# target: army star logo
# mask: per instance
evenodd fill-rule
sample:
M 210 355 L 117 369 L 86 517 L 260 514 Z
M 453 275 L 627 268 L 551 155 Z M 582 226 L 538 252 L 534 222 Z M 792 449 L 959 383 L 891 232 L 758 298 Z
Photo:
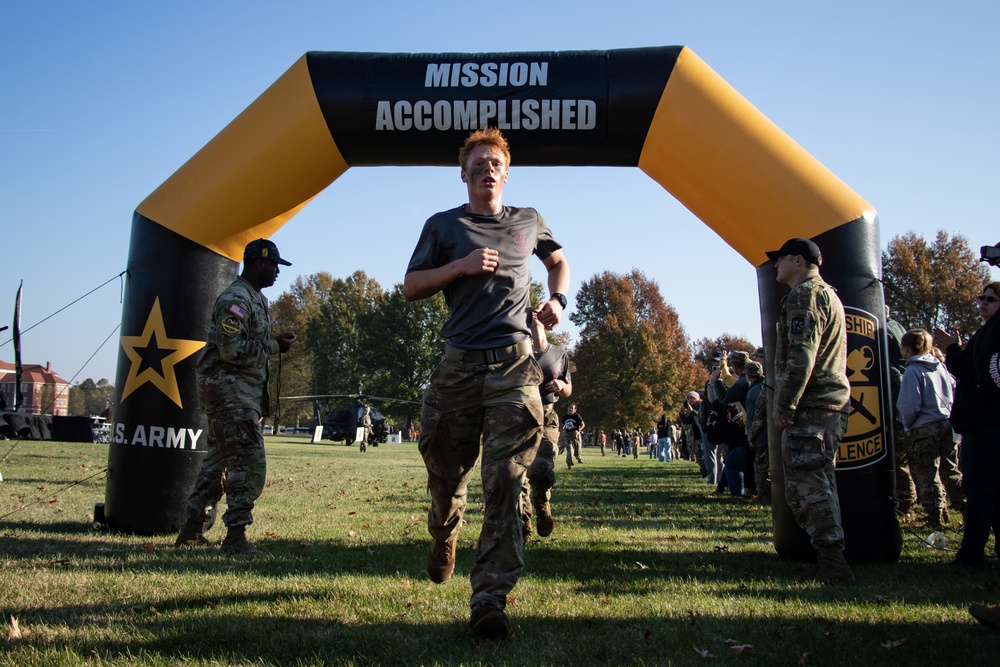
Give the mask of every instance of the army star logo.
M 151 383 L 179 407 L 183 408 L 174 368 L 176 364 L 185 359 L 204 347 L 206 343 L 202 341 L 168 338 L 166 332 L 158 297 L 157 296 L 145 324 L 142 334 L 138 336 L 121 336 L 121 346 L 131 362 L 130 368 L 121 397 L 122 402 L 133 392 L 147 382 Z M 145 350 L 149 356 L 159 354 L 160 373 L 139 350 Z

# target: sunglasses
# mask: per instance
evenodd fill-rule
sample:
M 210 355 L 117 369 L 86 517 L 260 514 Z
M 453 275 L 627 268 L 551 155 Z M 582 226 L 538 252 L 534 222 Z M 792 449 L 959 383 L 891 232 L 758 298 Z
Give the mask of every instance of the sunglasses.
M 975 298 L 978 303 L 995 303 L 1000 301 L 999 297 L 988 295 L 982 295 Z

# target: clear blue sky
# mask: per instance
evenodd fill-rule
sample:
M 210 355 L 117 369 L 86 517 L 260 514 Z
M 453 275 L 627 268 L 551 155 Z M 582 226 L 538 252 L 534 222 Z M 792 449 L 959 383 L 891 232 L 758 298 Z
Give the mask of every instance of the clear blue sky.
M 883 242 L 910 229 L 930 238 L 938 228 L 963 233 L 974 247 L 1000 241 L 995 198 L 1000 172 L 998 2 L 860 2 L 507 2 L 502 4 L 324 1 L 162 3 L 41 1 L 0 4 L 0 218 L 3 258 L 0 286 L 0 324 L 10 324 L 18 281 L 24 279 L 23 328 L 31 326 L 125 269 L 134 208 L 307 51 L 458 52 L 606 49 L 667 45 L 688 45 L 743 95 L 879 211 Z M 582 281 L 605 269 L 624 273 L 636 266 L 656 281 L 693 339 L 730 332 L 761 341 L 754 268 L 638 169 L 518 168 L 515 156 L 504 202 L 539 208 L 566 249 L 573 273 L 572 297 Z M 361 268 L 387 288 L 400 281 L 421 226 L 427 215 L 465 201 L 457 168 L 352 168 L 272 238 L 292 263 L 267 293 L 275 299 L 296 276 L 325 271 L 342 278 Z M 23 335 L 24 362 L 51 363 L 63 377 L 116 379 L 117 334 L 86 363 L 121 319 L 120 289 L 117 281 Z M 14 361 L 10 343 L 0 346 L 0 360 Z

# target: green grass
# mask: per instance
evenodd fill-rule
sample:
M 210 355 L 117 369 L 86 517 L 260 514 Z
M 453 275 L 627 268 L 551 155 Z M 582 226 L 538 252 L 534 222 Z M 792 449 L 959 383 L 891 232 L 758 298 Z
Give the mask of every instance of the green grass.
M 103 500 L 105 463 L 106 446 L 22 441 L 0 467 L 0 553 L 0 665 L 417 665 L 913 665 L 988 664 L 1000 651 L 1000 635 L 977 624 L 965 611 L 972 602 L 1000 603 L 1000 575 L 996 569 L 956 572 L 946 565 L 952 554 L 925 548 L 907 533 L 899 563 L 856 566 L 859 584 L 838 589 L 796 581 L 803 566 L 778 560 L 770 543 L 770 511 L 711 495 L 692 464 L 613 458 L 586 449 L 584 463 L 568 473 L 560 461 L 553 505 L 557 526 L 551 538 L 531 540 L 525 547 L 526 573 L 512 593 L 508 609 L 515 636 L 500 645 L 478 641 L 467 632 L 469 575 L 482 514 L 479 485 L 473 486 L 454 579 L 438 587 L 423 573 L 427 548 L 425 472 L 414 444 L 379 446 L 362 455 L 354 447 L 306 445 L 301 438 L 268 438 L 269 477 L 248 535 L 268 557 L 238 560 L 213 549 L 175 550 L 172 536 L 146 537 L 116 534 L 92 528 L 93 503 Z M 16 618 L 23 637 L 10 638 L 11 617 Z M 208 536 L 220 541 L 224 529 L 218 525 Z M 737 656 L 731 648 L 752 645 Z

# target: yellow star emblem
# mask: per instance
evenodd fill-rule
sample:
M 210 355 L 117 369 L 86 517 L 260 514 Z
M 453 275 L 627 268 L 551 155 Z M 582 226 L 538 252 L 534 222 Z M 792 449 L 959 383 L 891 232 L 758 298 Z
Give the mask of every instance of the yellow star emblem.
M 174 367 L 178 363 L 204 347 L 206 343 L 203 341 L 167 338 L 166 332 L 158 297 L 156 297 L 141 336 L 121 336 L 121 345 L 131 364 L 122 394 L 121 401 L 125 400 L 130 394 L 147 382 L 151 383 L 176 404 L 179 408 L 183 407 Z M 145 359 L 138 349 L 157 351 L 170 351 L 159 360 L 162 372 L 158 372 L 151 364 L 143 368 Z

